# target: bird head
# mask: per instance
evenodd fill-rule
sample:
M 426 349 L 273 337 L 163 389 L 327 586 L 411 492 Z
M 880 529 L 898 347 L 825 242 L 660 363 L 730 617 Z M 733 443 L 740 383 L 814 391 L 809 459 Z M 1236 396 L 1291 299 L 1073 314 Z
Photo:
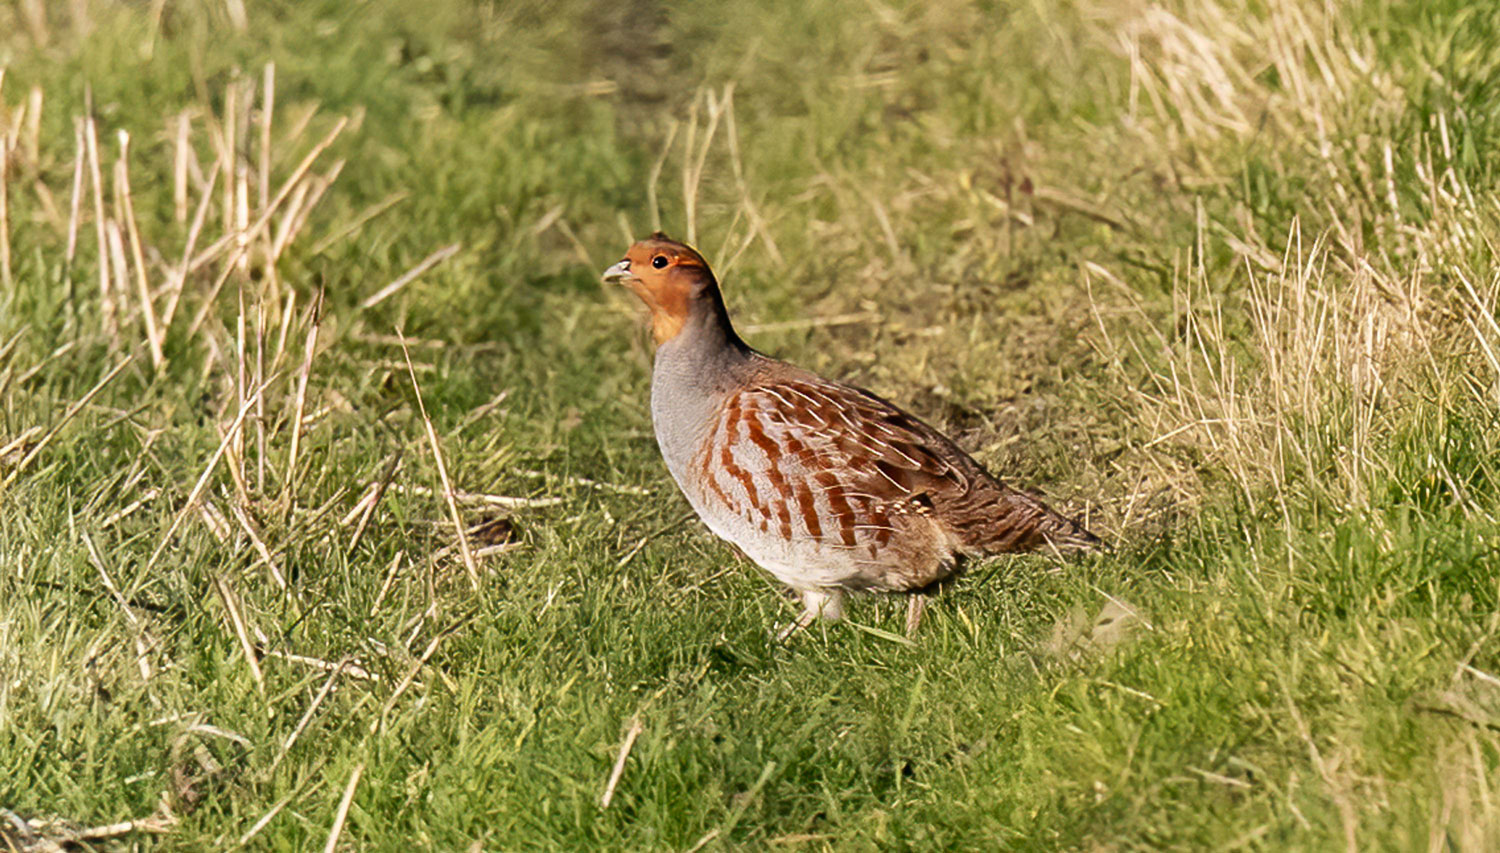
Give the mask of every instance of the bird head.
M 650 310 L 653 335 L 658 346 L 676 337 L 696 311 L 721 315 L 723 311 L 715 279 L 704 258 L 691 247 L 671 239 L 660 231 L 631 246 L 624 258 L 603 272 L 603 281 L 629 286 Z

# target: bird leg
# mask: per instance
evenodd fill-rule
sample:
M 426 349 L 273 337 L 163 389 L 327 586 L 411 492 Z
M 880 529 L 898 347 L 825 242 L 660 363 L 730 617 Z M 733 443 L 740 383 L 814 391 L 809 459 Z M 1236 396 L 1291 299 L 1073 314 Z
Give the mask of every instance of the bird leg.
M 836 621 L 843 618 L 843 596 L 840 590 L 801 590 L 801 595 L 804 605 L 804 609 L 797 619 L 779 631 L 776 638 L 779 643 L 783 641 L 820 618 L 830 621 Z
M 804 610 L 793 622 L 789 623 L 777 632 L 776 637 L 776 642 L 784 642 L 790 637 L 810 624 L 817 618 L 817 614 L 811 611 Z
M 911 637 L 916 632 L 926 606 L 927 596 L 921 593 L 914 593 L 909 596 L 905 630 L 906 636 Z

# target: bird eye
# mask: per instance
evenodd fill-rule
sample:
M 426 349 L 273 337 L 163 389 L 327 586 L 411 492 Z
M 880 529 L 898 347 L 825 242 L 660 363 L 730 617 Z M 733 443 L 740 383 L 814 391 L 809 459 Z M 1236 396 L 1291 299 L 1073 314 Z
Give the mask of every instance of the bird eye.
M 657 255 L 652 260 L 652 266 L 657 269 L 665 268 L 668 264 L 668 260 L 666 256 L 662 255 Z

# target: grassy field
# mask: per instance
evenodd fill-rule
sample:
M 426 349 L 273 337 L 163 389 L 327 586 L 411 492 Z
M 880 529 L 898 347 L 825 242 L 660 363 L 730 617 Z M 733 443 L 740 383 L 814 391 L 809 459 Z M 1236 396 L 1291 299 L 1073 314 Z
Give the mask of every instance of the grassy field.
M 1046 849 L 1483 850 L 1500 846 L 1500 226 L 1500 11 L 1482 3 L 1306 0 L 700 3 L 109 2 L 17 0 L 0 11 L 0 839 L 27 851 L 93 831 L 105 849 Z M 897 642 L 904 602 L 857 599 L 850 621 L 775 644 L 767 631 L 796 612 L 764 574 L 708 535 L 675 490 L 656 451 L 647 410 L 650 345 L 634 298 L 596 276 L 656 226 L 703 249 L 752 345 L 898 400 L 943 428 L 1003 477 L 1040 490 L 1117 545 L 1111 554 L 1066 565 L 1035 556 L 984 563 L 930 609 L 914 645 Z

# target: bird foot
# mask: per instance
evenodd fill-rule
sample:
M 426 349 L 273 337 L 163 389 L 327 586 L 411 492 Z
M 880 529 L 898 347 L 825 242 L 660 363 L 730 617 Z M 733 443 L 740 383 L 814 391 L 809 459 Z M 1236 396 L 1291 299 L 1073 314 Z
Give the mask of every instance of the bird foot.
M 837 621 L 843 617 L 842 593 L 836 590 L 829 592 L 814 590 L 807 590 L 800 593 L 805 608 L 795 621 L 782 628 L 776 635 L 776 642 L 784 642 L 790 637 L 820 618 L 830 621 Z
M 804 610 L 797 619 L 781 628 L 775 635 L 776 643 L 784 642 L 793 635 L 805 628 L 818 618 L 818 614 L 811 611 Z

